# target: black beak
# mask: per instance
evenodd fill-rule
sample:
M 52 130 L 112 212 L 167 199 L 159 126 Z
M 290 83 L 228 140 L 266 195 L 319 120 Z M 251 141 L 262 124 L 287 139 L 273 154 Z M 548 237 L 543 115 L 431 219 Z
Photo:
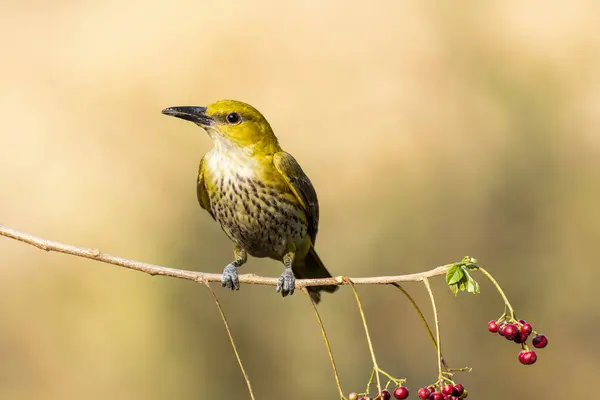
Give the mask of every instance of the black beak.
M 201 126 L 209 126 L 214 123 L 214 119 L 206 114 L 207 108 L 198 106 L 183 106 L 179 107 L 170 107 L 163 110 L 162 111 L 163 114 L 179 118 L 193 122 Z

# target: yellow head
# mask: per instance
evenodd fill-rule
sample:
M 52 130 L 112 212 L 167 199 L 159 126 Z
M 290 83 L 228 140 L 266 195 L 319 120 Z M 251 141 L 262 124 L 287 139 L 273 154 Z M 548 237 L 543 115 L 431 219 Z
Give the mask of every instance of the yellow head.
M 205 107 L 193 106 L 172 107 L 164 109 L 161 113 L 193 122 L 205 130 L 217 146 L 228 148 L 234 147 L 247 149 L 254 153 L 274 153 L 280 150 L 277 139 L 268 122 L 260 112 L 250 105 L 239 101 L 231 100 L 221 100 Z

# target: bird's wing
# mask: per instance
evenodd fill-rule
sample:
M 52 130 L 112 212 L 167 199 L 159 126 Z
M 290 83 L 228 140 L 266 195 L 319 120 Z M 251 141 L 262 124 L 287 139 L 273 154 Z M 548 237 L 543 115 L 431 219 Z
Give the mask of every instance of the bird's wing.
M 308 232 L 313 244 L 315 244 L 318 229 L 319 215 L 319 206 L 316 192 L 311 182 L 293 156 L 283 151 L 274 154 L 273 159 L 274 165 L 298 200 L 305 210 L 308 223 Z
M 204 178 L 204 156 L 200 161 L 197 182 L 197 195 L 200 206 L 204 209 L 208 211 L 214 220 L 214 216 L 212 212 L 211 207 L 209 195 L 205 185 Z

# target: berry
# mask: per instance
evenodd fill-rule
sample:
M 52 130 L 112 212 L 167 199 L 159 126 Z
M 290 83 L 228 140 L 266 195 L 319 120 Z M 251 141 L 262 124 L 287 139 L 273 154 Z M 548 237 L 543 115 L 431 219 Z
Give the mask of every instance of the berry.
M 434 392 L 430 394 L 429 400 L 443 400 L 443 394 L 440 392 Z
M 515 336 L 515 338 L 513 339 L 515 343 L 519 343 L 518 344 L 526 342 L 527 338 L 528 338 L 528 334 L 525 334 L 521 332 L 518 332 Z
M 537 356 L 535 352 L 533 351 L 521 351 L 518 357 L 520 362 L 525 365 L 529 365 L 534 364 L 537 360 Z
M 398 387 L 394 390 L 393 395 L 395 399 L 404 399 L 408 398 L 409 394 L 409 392 L 407 388 L 402 386 L 400 387 Z
M 525 324 L 520 328 L 521 333 L 528 335 L 531 334 L 532 330 L 533 330 L 531 325 L 527 323 L 523 323 Z
M 543 348 L 547 346 L 548 342 L 548 340 L 546 336 L 542 334 L 538 334 L 540 335 L 535 335 L 532 340 L 532 343 L 534 347 L 539 348 Z
M 382 390 L 378 397 L 379 399 L 384 400 L 389 400 L 391 399 L 391 395 L 389 391 L 387 390 Z
M 430 393 L 431 393 L 429 389 L 425 387 L 423 387 L 418 390 L 418 394 L 417 392 L 419 398 L 425 400 L 429 399 Z
M 456 384 L 455 386 L 454 384 L 455 393 L 454 391 L 453 396 L 458 397 L 460 397 L 463 393 L 465 390 L 463 385 L 461 384 Z
M 493 333 L 497 333 L 499 327 L 496 321 L 497 320 L 492 320 L 488 323 L 487 328 L 488 326 L 488 331 Z
M 373 399 L 369 396 L 364 396 L 366 397 L 362 397 L 361 400 L 371 400 Z
M 358 400 L 358 394 L 355 392 L 353 392 L 349 394 L 348 399 L 351 400 Z
M 515 324 L 508 324 L 504 327 L 503 331 L 503 335 L 506 339 L 510 340 L 514 340 L 514 339 L 518 333 L 518 330 Z
M 498 333 L 500 336 L 504 336 L 504 329 L 506 326 L 506 324 L 505 323 L 501 323 L 499 324 L 498 325 Z
M 526 321 L 522 319 L 519 319 L 518 322 L 523 325 L 526 324 Z
M 442 388 L 442 393 L 446 395 L 452 395 L 455 389 L 454 385 L 448 384 Z

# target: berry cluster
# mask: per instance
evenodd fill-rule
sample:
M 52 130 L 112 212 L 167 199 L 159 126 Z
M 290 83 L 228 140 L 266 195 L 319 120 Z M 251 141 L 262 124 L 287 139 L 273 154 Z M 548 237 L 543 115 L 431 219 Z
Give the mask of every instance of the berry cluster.
M 400 400 L 408 398 L 409 392 L 407 388 L 403 386 L 397 386 L 393 392 L 393 397 Z M 375 400 L 389 400 L 392 398 L 392 394 L 387 390 L 382 390 L 375 398 Z M 354 392 L 349 394 L 349 400 L 358 400 L 360 396 Z M 374 400 L 370 395 L 366 395 L 359 400 Z
M 511 321 L 492 320 L 488 324 L 488 330 L 493 333 L 497 333 L 509 340 L 521 345 L 522 350 L 520 352 L 518 357 L 520 362 L 525 365 L 529 365 L 534 364 L 537 360 L 536 352 L 529 349 L 526 343 L 527 340 L 532 333 L 534 334 L 532 341 L 533 346 L 540 349 L 546 347 L 548 343 L 547 337 L 534 331 L 532 325 L 523 320 Z
M 438 388 L 438 391 L 434 386 L 424 387 L 420 388 L 417 394 L 419 399 L 428 400 L 452 400 L 463 399 L 467 397 L 468 393 L 466 389 L 460 384 L 447 384 Z

